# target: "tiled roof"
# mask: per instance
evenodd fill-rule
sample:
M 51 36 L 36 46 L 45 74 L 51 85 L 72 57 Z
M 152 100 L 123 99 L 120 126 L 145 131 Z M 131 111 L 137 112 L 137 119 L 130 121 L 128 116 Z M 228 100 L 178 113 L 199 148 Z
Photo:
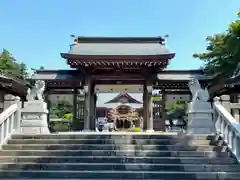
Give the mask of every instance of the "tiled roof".
M 33 73 L 32 79 L 39 80 L 73 80 L 78 78 L 81 77 L 81 73 L 79 71 L 73 70 L 38 70 L 34 75 Z
M 119 43 L 113 42 L 115 43 L 80 43 L 72 46 L 69 52 L 69 54 L 76 55 L 99 55 L 124 56 L 134 55 L 138 56 L 143 55 L 163 55 L 172 54 L 165 46 L 160 44 L 161 43 Z
M 160 72 L 157 76 L 159 80 L 166 80 L 183 81 L 188 81 L 192 79 L 192 78 L 196 78 L 200 80 L 204 80 L 211 79 L 211 77 L 207 76 L 200 70 L 178 70 L 180 71 L 174 70 L 168 70 Z
M 105 103 L 105 104 L 114 103 L 121 103 L 125 104 L 130 103 L 138 104 L 142 104 L 141 102 L 137 100 L 132 97 L 127 93 L 120 93 L 120 94 L 116 96 L 116 97 Z

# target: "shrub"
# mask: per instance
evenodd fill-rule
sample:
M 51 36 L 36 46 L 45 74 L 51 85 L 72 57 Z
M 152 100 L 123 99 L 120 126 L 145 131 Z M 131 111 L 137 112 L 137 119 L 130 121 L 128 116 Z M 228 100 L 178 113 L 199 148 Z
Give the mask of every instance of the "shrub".
M 67 120 L 71 121 L 73 118 L 73 114 L 71 113 L 67 113 L 63 115 L 65 116 L 62 117 L 63 120 Z
M 56 132 L 66 132 L 71 131 L 71 123 L 70 121 L 66 121 L 62 120 L 64 121 L 50 121 L 49 127 L 51 132 L 53 133 Z
M 141 128 L 131 128 L 127 130 L 129 131 L 127 132 L 141 132 Z

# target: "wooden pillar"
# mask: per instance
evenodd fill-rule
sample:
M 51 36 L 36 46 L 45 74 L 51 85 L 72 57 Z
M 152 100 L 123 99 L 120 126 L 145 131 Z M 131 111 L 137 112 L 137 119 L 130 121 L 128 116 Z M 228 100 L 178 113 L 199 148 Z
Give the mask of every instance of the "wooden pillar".
M 92 107 L 93 102 L 92 93 L 93 95 L 92 91 L 93 87 L 92 89 L 92 80 L 89 76 L 89 78 L 86 78 L 86 83 L 84 87 L 85 95 L 85 106 L 84 123 L 84 131 L 89 131 L 91 130 L 93 125 L 92 124 L 91 119 L 92 121 L 93 114 L 90 113 L 93 113 L 92 108 L 93 110 L 93 105 Z
M 85 110 L 84 117 L 84 131 L 89 131 L 90 127 L 88 126 L 90 126 L 89 117 L 90 111 L 89 113 L 90 109 L 89 105 L 90 103 L 90 98 L 88 90 L 89 86 L 87 84 L 84 88 L 85 92 L 85 107 L 84 112 Z
M 152 85 L 148 85 L 150 86 L 147 86 L 147 93 L 148 109 L 148 113 L 147 126 L 147 130 L 148 132 L 152 132 L 154 131 L 153 128 L 153 109 L 152 94 Z
M 145 81 L 143 88 L 143 109 L 144 113 L 143 118 L 143 130 L 145 131 L 152 132 L 153 130 L 153 112 L 152 95 L 152 86 L 148 85 L 147 81 L 146 83 Z
M 48 89 L 47 87 L 44 93 L 44 99 L 47 105 L 47 109 L 48 111 L 47 116 L 47 120 L 48 128 L 50 132 L 54 132 L 53 131 L 51 123 L 51 120 L 50 122 L 51 118 L 51 103 L 49 99 L 50 91 L 49 87 Z M 22 109 L 24 106 L 24 102 L 22 99 Z
M 95 129 L 93 130 L 96 130 L 96 107 L 97 99 L 97 95 L 95 92 L 94 97 L 94 125 Z
M 95 92 L 94 87 L 96 86 L 92 83 L 91 82 L 90 97 L 90 106 L 89 104 L 90 108 L 90 118 L 89 116 L 90 120 L 90 129 L 91 131 L 95 131 L 96 129 L 96 125 L 95 110 L 95 94 L 94 90 Z
M 148 101 L 147 97 L 148 99 L 147 92 L 147 86 L 146 82 L 144 82 L 143 89 L 143 131 L 146 131 L 147 130 L 147 126 L 148 112 L 149 112 L 148 109 L 149 109 L 148 106 Z
M 77 99 L 78 89 L 76 88 L 74 88 L 73 93 L 73 116 L 72 125 L 71 127 L 73 131 L 77 131 L 80 130 L 81 127 L 79 127 L 79 121 L 78 123 L 79 119 L 77 117 Z
M 161 121 L 161 129 L 160 127 L 161 131 L 165 131 L 165 121 L 167 120 L 166 107 L 166 96 L 167 96 L 166 92 L 164 88 L 163 87 L 161 91 L 162 93 L 162 99 L 161 112 L 162 116 Z
M 44 95 L 45 93 L 45 101 L 47 104 L 47 108 L 49 113 L 47 115 L 47 120 L 49 126 L 50 120 L 50 112 L 51 114 L 50 110 L 51 106 L 49 98 L 49 89 L 46 89 Z

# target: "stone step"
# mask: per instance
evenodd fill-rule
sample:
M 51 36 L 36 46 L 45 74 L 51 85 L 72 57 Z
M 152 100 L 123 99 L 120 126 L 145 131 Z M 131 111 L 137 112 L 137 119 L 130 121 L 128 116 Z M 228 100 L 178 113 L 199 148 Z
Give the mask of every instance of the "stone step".
M 184 140 L 172 139 L 131 139 L 125 138 L 127 139 L 120 138 L 122 139 L 10 139 L 7 144 L 149 144 L 154 145 L 152 144 L 161 145 L 175 145 L 179 144 L 184 145 L 208 145 L 212 142 L 209 140 L 188 140 L 182 139 Z
M 232 155 L 228 152 L 224 152 L 206 151 L 175 151 L 153 150 L 137 150 L 132 149 L 128 150 L 4 150 L 0 151 L 0 157 L 3 156 L 46 156 L 50 155 L 57 156 L 121 156 L 130 156 L 147 157 L 145 156 L 152 157 L 212 157 L 227 157 Z
M 123 157 L 115 156 L 53 156 L 49 155 L 47 156 L 14 156 L 16 157 L 10 156 L 1 156 L 0 161 L 0 163 L 55 163 L 102 163 L 106 162 L 111 163 L 147 163 L 156 164 L 154 163 L 161 164 L 223 164 L 221 165 L 228 164 L 237 164 L 237 160 L 231 157 L 227 157 L 223 158 L 219 157 L 214 158 L 204 157 L 147 157 L 149 156 L 144 157 L 130 156 L 132 157 L 122 156 Z
M 205 172 L 203 171 L 210 172 L 238 172 L 240 171 L 240 167 L 238 164 L 234 165 L 222 165 L 200 164 L 151 164 L 121 163 L 67 163 L 27 163 L 1 163 L 0 168 L 0 169 L 11 170 L 57 170 L 64 171 L 68 170 L 75 171 L 85 171 L 83 170 L 92 171 L 112 171 L 110 170 L 119 171 L 169 171 L 190 172 Z
M 139 150 L 176 150 L 183 151 L 187 150 L 192 151 L 192 150 L 199 151 L 203 150 L 208 151 L 214 150 L 218 151 L 222 150 L 218 147 L 212 146 L 186 146 L 179 144 L 181 145 L 157 145 L 145 144 L 141 145 L 123 144 L 7 144 L 2 146 L 3 151 L 4 150 L 22 150 L 20 149 L 28 150 L 121 150 L 132 150 L 130 149 Z
M 166 180 L 183 179 L 203 179 L 208 180 L 215 179 L 213 180 L 220 179 L 229 179 L 227 180 L 237 179 L 239 180 L 240 172 L 227 172 L 229 173 L 223 172 L 185 172 L 171 171 L 167 172 L 157 171 L 150 171 L 152 172 L 146 171 L 93 171 L 61 171 L 41 170 L 0 170 L 0 178 L 29 178 L 55 178 L 59 179 L 60 178 L 65 178 L 72 179 L 70 178 L 89 179 L 144 179 L 162 179 Z
M 150 133 L 135 133 L 137 132 L 131 133 L 121 133 L 123 132 L 117 133 L 97 133 L 91 132 L 89 133 L 79 133 L 61 134 L 55 133 L 49 134 L 40 134 L 38 135 L 34 134 L 32 135 L 16 134 L 12 136 L 12 139 L 121 139 L 119 138 L 127 139 L 125 138 L 134 139 L 183 139 L 190 140 L 188 139 L 203 140 L 209 140 L 213 139 L 213 136 L 195 135 L 170 135 L 166 134 Z

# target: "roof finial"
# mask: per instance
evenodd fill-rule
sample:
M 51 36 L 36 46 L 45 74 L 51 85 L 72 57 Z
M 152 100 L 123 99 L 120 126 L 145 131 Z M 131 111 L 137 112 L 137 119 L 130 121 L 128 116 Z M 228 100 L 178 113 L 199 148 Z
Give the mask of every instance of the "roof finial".
M 73 35 L 71 35 L 69 36 L 73 39 L 74 43 L 72 44 L 78 44 L 78 40 L 77 36 Z
M 166 43 L 165 44 L 166 41 L 169 37 L 169 35 L 167 34 L 163 36 L 163 39 L 162 44 L 165 45 Z

